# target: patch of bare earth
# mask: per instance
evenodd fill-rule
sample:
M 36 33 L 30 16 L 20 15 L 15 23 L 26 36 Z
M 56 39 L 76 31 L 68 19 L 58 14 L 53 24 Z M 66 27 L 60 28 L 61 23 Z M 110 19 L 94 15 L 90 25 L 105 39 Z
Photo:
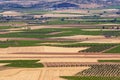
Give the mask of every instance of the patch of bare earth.
M 4 16 L 22 16 L 22 13 L 14 11 L 6 11 L 1 13 L 0 14 L 2 14 Z
M 88 69 L 88 67 L 84 67 L 74 68 L 69 67 L 71 68 L 67 67 L 68 68 L 63 67 L 65 68 L 43 68 L 39 69 L 41 68 L 35 69 L 13 69 L 1 71 L 0 72 L 1 76 L 0 74 L 0 80 L 66 80 L 59 77 L 61 76 L 72 76 L 79 72 L 83 70 Z
M 80 42 L 81 43 L 120 43 L 120 39 L 118 38 L 104 38 L 102 39 L 93 39 Z
M 28 52 L 33 53 L 31 52 L 38 53 L 42 52 L 45 53 L 78 53 L 78 51 L 88 49 L 86 47 L 72 48 L 58 47 L 42 46 L 35 46 L 31 47 L 14 47 L 4 48 L 0 48 L 0 53 L 18 53 L 22 52 L 23 53 L 27 53 L 25 52 L 30 53 Z
M 84 40 L 91 39 L 95 39 L 106 38 L 103 36 L 98 36 L 86 35 L 74 35 L 76 36 L 72 36 L 60 37 L 55 37 L 56 40 L 57 38 L 60 39 L 70 39 L 77 40 L 81 40 L 86 39 Z
M 81 15 L 71 14 L 51 14 L 53 13 L 49 14 L 39 15 L 34 15 L 35 18 L 40 18 L 41 16 L 48 17 L 78 17 L 83 16 L 85 15 Z

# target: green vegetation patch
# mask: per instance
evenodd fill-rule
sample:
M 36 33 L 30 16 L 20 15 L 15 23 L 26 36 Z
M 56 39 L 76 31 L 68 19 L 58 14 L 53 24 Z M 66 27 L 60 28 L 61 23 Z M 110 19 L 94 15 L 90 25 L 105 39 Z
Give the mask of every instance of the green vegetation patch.
M 120 63 L 120 60 L 98 60 L 98 62 L 115 62 Z
M 45 28 L 47 29 L 43 29 L 31 30 L 24 30 L 23 32 L 19 32 L 4 34 L 0 34 L 0 37 L 15 37 L 30 38 L 43 38 L 58 37 L 67 36 L 82 35 L 102 35 L 107 36 L 105 35 L 112 36 L 120 36 L 120 31 L 119 30 L 115 31 L 101 31 L 103 30 L 99 31 L 86 31 L 82 30 L 79 28 Z M 53 34 L 51 33 L 57 33 L 55 32 L 59 32 L 61 33 Z M 110 34 L 113 33 L 115 34 Z
M 105 52 L 106 53 L 120 53 L 120 45 L 112 49 Z
M 0 41 L 0 48 L 4 48 L 13 47 L 20 47 L 33 46 L 44 46 L 46 45 L 42 43 L 58 43 L 62 44 L 69 43 L 73 43 L 77 41 L 58 41 L 60 40 L 56 41 L 51 41 L 47 40 L 49 41 L 45 40 L 32 40 L 34 41 L 30 40 L 9 40 L 7 41 Z
M 11 26 L 0 26 L 0 29 L 6 29 L 13 28 Z
M 61 77 L 68 80 L 120 80 L 120 77 L 101 77 L 89 76 L 82 76 L 84 77 L 78 76 L 64 76 L 66 77 Z
M 44 67 L 43 64 L 39 63 L 36 63 L 40 60 L 0 60 L 0 63 L 10 63 L 4 66 L 9 67 L 14 67 L 27 68 L 37 68 Z
M 48 21 L 45 23 L 43 24 L 46 25 L 57 25 L 70 24 L 80 24 L 80 21 L 78 20 L 65 20 L 64 18 L 62 19 L 63 18 L 56 20 L 52 20 Z

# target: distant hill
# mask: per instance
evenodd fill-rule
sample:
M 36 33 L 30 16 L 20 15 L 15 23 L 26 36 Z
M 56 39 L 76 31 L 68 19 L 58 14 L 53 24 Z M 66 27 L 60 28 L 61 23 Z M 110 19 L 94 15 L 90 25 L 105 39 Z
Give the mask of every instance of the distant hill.
M 80 6 L 75 4 L 65 2 L 65 3 L 56 4 L 51 7 L 56 8 L 63 8 L 72 7 L 76 7 L 76 8 Z
M 23 8 L 26 9 L 24 8 L 31 9 L 35 9 L 33 8 L 38 9 L 54 9 L 58 8 L 56 9 L 67 8 L 96 8 L 101 7 L 116 6 L 120 6 L 120 0 L 0 0 L 0 9 L 23 9 Z

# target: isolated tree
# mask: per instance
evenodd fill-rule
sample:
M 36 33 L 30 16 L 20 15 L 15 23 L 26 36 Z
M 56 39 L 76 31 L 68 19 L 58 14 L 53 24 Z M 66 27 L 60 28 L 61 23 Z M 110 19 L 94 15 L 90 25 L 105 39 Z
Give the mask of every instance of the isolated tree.
M 105 29 L 105 26 L 103 26 L 102 29 Z

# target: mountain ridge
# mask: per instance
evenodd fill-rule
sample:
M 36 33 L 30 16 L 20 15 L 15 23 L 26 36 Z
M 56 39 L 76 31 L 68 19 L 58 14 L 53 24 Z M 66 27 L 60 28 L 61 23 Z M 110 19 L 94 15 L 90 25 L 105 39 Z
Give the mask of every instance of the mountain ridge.
M 26 8 L 31 8 L 44 9 L 51 8 L 55 9 L 58 8 L 56 9 L 65 8 L 96 8 L 101 7 L 112 6 L 116 5 L 115 6 L 117 5 L 120 6 L 119 3 L 120 5 L 120 0 L 33 0 L 35 1 L 31 0 L 28 1 L 24 0 L 0 0 L 0 9 L 11 9 Z M 65 7 L 65 3 L 67 4 Z M 89 7 L 86 7 L 87 6 Z M 92 7 L 93 6 L 95 7 Z

